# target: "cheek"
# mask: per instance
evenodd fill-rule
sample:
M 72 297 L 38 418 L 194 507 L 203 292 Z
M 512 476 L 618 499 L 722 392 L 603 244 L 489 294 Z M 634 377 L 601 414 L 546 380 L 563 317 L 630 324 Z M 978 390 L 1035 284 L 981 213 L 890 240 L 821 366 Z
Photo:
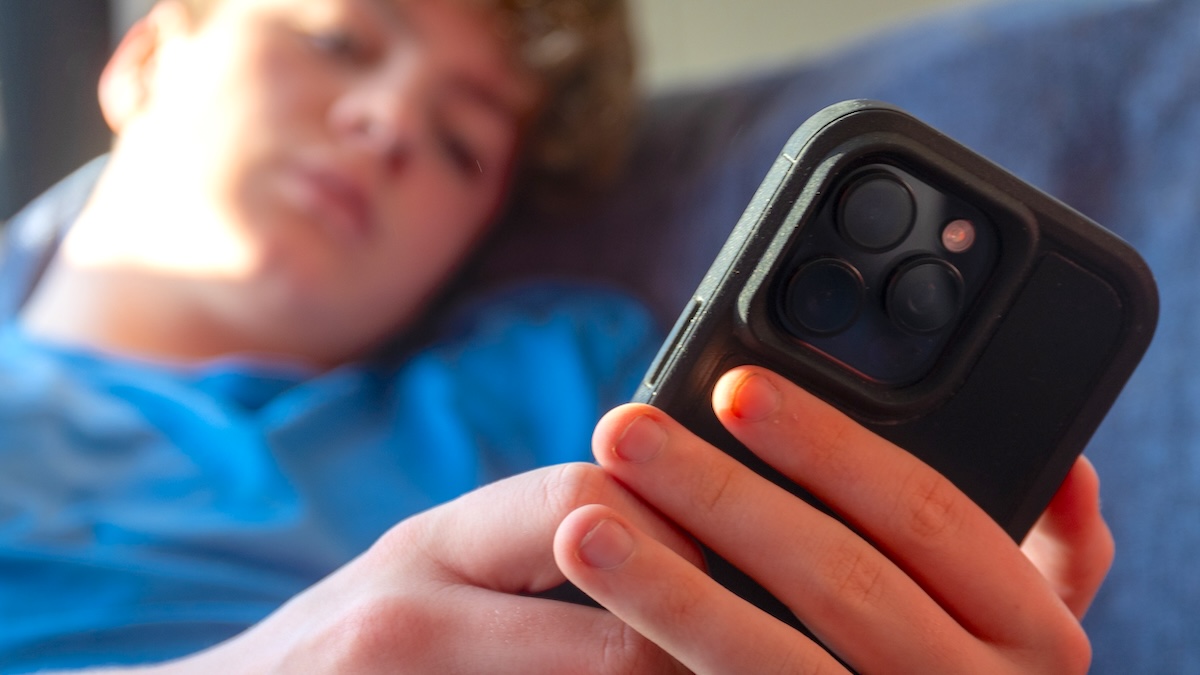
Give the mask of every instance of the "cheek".
M 236 93 L 258 104 L 256 113 L 264 127 L 259 131 L 265 134 L 300 133 L 311 135 L 323 128 L 337 85 L 330 74 L 303 57 L 295 45 L 276 44 L 262 46 L 249 57 L 242 85 L 243 91 Z
M 448 267 L 467 254 L 474 243 L 490 224 L 488 220 L 489 212 L 471 204 L 460 202 L 452 207 L 443 208 L 440 212 L 430 214 L 429 218 L 423 221 L 426 225 L 415 227 L 403 236 L 412 244 L 412 250 L 406 253 L 418 261 L 428 258 L 431 267 L 436 260 L 443 267 Z
M 494 217 L 495 193 L 465 195 L 455 190 L 438 190 L 434 184 L 422 189 L 414 185 L 413 199 L 405 201 L 396 200 L 391 203 L 392 225 L 386 238 L 388 243 L 377 250 L 376 263 L 381 273 L 392 278 L 393 283 L 436 285 L 470 252 L 482 234 L 488 230 Z
M 208 104 L 199 101 L 197 107 L 206 118 L 196 120 L 196 126 L 204 130 L 194 140 L 197 154 L 208 157 L 210 195 L 215 202 L 227 205 L 231 212 L 227 213 L 238 221 L 266 216 L 260 210 L 271 201 L 269 179 L 294 150 L 309 146 L 322 132 L 325 85 L 318 76 L 301 77 L 298 60 L 284 50 L 260 44 L 221 64 L 229 69 L 208 93 Z

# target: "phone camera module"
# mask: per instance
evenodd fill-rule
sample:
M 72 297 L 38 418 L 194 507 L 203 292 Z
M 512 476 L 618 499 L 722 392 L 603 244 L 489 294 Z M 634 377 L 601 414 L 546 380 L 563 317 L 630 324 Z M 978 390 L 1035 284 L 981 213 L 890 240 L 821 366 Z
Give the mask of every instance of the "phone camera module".
M 839 212 L 839 220 L 842 233 L 853 244 L 868 251 L 886 251 L 900 244 L 910 232 L 916 216 L 916 207 L 912 193 L 899 179 L 887 173 L 873 172 L 858 179 L 847 188 L 841 201 Z
M 963 292 L 963 280 L 958 270 L 947 262 L 936 258 L 920 258 L 902 265 L 893 276 L 887 290 L 886 305 L 888 315 L 901 329 L 914 334 L 928 334 L 942 330 L 953 322 L 961 309 Z
M 788 343 L 803 345 L 806 355 L 818 355 L 840 368 L 887 386 L 904 387 L 920 381 L 934 370 L 956 334 L 973 326 L 969 321 L 999 258 L 997 231 L 981 205 L 992 203 L 978 194 L 919 168 L 919 162 L 882 161 L 872 154 L 862 161 L 845 165 L 790 241 L 768 293 L 774 324 Z
M 825 258 L 811 261 L 798 269 L 792 278 L 783 296 L 783 315 L 790 323 L 808 333 L 819 335 L 832 335 L 845 330 L 858 316 L 864 295 L 864 284 L 860 273 L 848 263 L 838 259 Z

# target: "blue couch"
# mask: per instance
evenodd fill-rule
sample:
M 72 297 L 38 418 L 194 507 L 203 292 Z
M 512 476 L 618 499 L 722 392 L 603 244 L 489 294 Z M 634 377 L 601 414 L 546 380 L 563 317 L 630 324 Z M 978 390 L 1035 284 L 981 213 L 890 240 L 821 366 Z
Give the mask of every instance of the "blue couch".
M 586 209 L 547 218 L 519 214 L 502 225 L 468 283 L 490 285 L 530 274 L 584 276 L 619 285 L 646 299 L 666 325 L 682 307 L 786 138 L 807 116 L 830 103 L 849 98 L 875 98 L 899 105 L 1117 232 L 1141 251 L 1158 277 L 1163 311 L 1156 341 L 1088 450 L 1103 479 L 1104 510 L 1119 544 L 1115 568 L 1085 622 L 1095 646 L 1094 673 L 1200 673 L 1200 632 L 1192 625 L 1200 604 L 1200 576 L 1192 568 L 1200 558 L 1200 360 L 1192 352 L 1200 347 L 1200 89 L 1200 0 L 1035 0 L 962 11 L 883 35 L 820 61 L 654 97 L 647 102 L 630 168 L 612 192 Z M 71 212 L 86 194 L 95 165 L 54 190 L 11 224 L 0 272 L 0 315 L 14 311 L 59 235 L 47 214 Z
M 821 61 L 657 97 L 647 107 L 630 172 L 607 200 L 585 213 L 546 219 L 518 218 L 509 224 L 482 274 L 485 280 L 538 272 L 593 276 L 640 293 L 668 323 L 683 306 L 787 137 L 807 116 L 830 103 L 849 98 L 873 98 L 897 104 L 1118 233 L 1143 253 L 1161 286 L 1161 318 L 1154 344 L 1087 450 L 1103 480 L 1104 509 L 1119 546 L 1113 571 L 1085 622 L 1095 645 L 1095 673 L 1200 673 L 1200 437 L 1200 0 L 1031 0 L 962 11 L 883 35 Z

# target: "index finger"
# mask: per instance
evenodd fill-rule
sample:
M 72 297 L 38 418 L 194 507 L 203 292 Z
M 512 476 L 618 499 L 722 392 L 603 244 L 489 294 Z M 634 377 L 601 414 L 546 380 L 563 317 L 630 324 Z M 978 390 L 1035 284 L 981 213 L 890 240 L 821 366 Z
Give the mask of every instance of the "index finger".
M 1028 645 L 1047 640 L 1077 639 L 1078 626 L 1035 568 L 996 522 L 937 471 L 861 426 L 826 403 L 774 373 L 758 368 L 745 367 L 732 370 L 718 382 L 713 394 L 714 411 L 728 430 L 752 451 L 817 497 L 885 552 L 966 627 L 981 638 L 997 644 Z M 1074 627 L 1056 635 L 1046 634 L 1049 626 Z M 1061 614 L 1063 621 L 1047 622 L 1044 617 Z

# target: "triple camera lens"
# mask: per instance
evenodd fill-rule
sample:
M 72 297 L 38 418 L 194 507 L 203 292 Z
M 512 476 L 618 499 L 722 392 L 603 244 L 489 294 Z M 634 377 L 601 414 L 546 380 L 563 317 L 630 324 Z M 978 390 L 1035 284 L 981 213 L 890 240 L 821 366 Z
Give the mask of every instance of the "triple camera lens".
M 909 334 L 918 335 L 938 332 L 952 324 L 960 312 L 964 294 L 962 276 L 952 264 L 926 251 L 896 252 L 897 248 L 908 239 L 917 219 L 917 203 L 909 187 L 896 176 L 882 171 L 873 171 L 860 176 L 848 185 L 838 202 L 834 216 L 838 235 L 863 255 L 852 261 L 838 256 L 821 257 L 802 264 L 786 286 L 783 301 L 785 315 L 805 332 L 820 336 L 837 334 L 851 326 L 872 294 L 859 267 L 883 262 L 890 267 L 882 272 L 885 287 L 879 296 L 884 312 L 895 327 Z

